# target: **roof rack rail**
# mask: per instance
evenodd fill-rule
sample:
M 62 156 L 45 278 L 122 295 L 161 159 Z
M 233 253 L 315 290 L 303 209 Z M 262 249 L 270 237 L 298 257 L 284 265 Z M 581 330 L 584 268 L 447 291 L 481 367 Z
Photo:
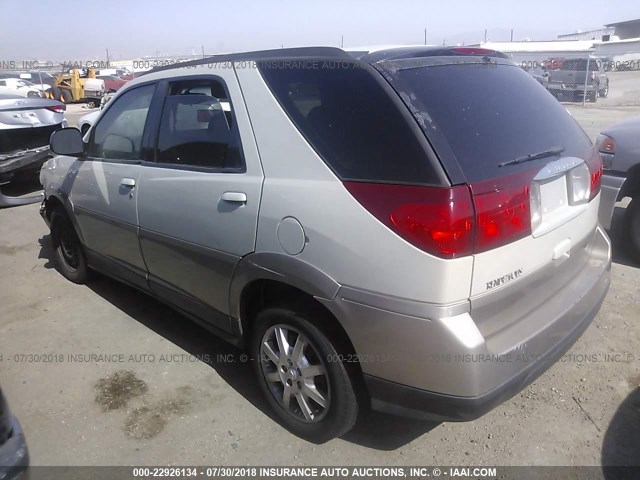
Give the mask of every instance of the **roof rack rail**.
M 318 57 L 343 58 L 346 60 L 353 60 L 353 57 L 343 50 L 335 47 L 298 47 L 294 48 L 288 48 L 267 50 L 209 56 L 199 59 L 155 67 L 143 74 L 174 69 L 175 68 L 194 67 L 200 65 L 214 63 L 238 61 L 277 59 L 304 57 Z

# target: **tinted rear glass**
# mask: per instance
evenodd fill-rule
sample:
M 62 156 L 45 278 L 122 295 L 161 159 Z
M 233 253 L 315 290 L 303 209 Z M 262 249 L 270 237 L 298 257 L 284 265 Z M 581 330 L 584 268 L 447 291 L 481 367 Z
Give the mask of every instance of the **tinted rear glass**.
M 557 146 L 565 147 L 562 156 L 575 156 L 586 159 L 592 145 L 586 135 L 562 105 L 534 79 L 520 68 L 510 65 L 459 64 L 389 70 L 385 74 L 407 104 L 447 167 L 452 152 L 469 183 L 507 175 L 534 166 L 536 161 L 542 165 L 554 159 L 549 158 L 503 167 L 497 165 L 528 154 L 541 152 Z
M 421 184 L 440 184 L 438 176 L 429 161 L 420 140 L 420 133 L 412 129 L 411 120 L 402 114 L 403 105 L 395 103 L 390 95 L 396 95 L 384 88 L 378 73 L 354 63 L 318 60 L 310 62 L 267 62 L 259 65 L 262 75 L 280 104 L 306 139 L 328 165 L 342 180 Z
M 587 71 L 587 59 L 571 59 L 569 60 L 564 60 L 560 69 L 568 71 Z M 598 71 L 598 61 L 594 60 L 589 60 L 589 71 Z

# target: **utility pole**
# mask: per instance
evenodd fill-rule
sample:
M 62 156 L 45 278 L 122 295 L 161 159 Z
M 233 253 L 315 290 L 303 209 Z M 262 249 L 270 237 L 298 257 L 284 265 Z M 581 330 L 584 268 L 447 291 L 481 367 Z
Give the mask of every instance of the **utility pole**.
M 109 64 L 109 54 L 108 47 L 106 50 L 107 64 Z
M 342 35 L 341 38 L 341 48 L 344 48 L 344 35 Z
M 511 30 L 510 41 L 513 42 L 513 34 L 514 30 L 512 28 Z
M 485 29 L 484 34 L 484 43 L 488 42 L 487 41 L 487 29 Z
M 205 58 L 205 54 L 204 47 L 205 46 L 201 45 L 202 52 L 202 56 L 203 60 Z

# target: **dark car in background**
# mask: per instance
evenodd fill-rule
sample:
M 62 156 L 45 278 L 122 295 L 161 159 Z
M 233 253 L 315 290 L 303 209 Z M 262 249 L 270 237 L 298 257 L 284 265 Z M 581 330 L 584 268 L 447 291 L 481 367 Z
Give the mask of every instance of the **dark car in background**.
M 16 480 L 23 477 L 28 467 L 29 461 L 29 456 L 24 434 L 18 420 L 11 414 L 6 400 L 3 395 L 1 388 L 0 390 L 0 479 L 5 480 Z
M 543 64 L 548 71 L 546 88 L 555 96 L 559 98 L 566 97 L 570 100 L 581 99 L 585 95 L 588 102 L 596 102 L 598 97 L 607 98 L 609 91 L 609 77 L 600 69 L 601 62 L 595 59 L 584 58 L 554 59 Z
M 41 84 L 48 85 L 54 88 L 56 80 L 56 76 L 48 72 L 36 71 L 30 71 L 25 73 L 19 74 L 19 77 L 30 81 L 36 84 Z

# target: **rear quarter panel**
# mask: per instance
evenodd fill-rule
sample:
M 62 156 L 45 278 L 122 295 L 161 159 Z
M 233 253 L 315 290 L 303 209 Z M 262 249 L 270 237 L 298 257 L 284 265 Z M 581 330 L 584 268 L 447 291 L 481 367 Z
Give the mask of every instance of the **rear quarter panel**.
M 315 267 L 340 284 L 402 298 L 440 304 L 449 304 L 468 300 L 473 264 L 472 257 L 450 260 L 443 260 L 427 254 L 403 240 L 377 220 L 352 197 L 339 180 L 312 149 L 287 116 L 269 90 L 257 69 L 236 64 L 236 70 L 249 112 L 265 175 L 264 185 L 259 217 L 256 252 L 286 253 L 280 244 L 277 233 L 279 223 L 286 217 L 294 217 L 302 224 L 307 241 L 302 252 L 294 257 Z

